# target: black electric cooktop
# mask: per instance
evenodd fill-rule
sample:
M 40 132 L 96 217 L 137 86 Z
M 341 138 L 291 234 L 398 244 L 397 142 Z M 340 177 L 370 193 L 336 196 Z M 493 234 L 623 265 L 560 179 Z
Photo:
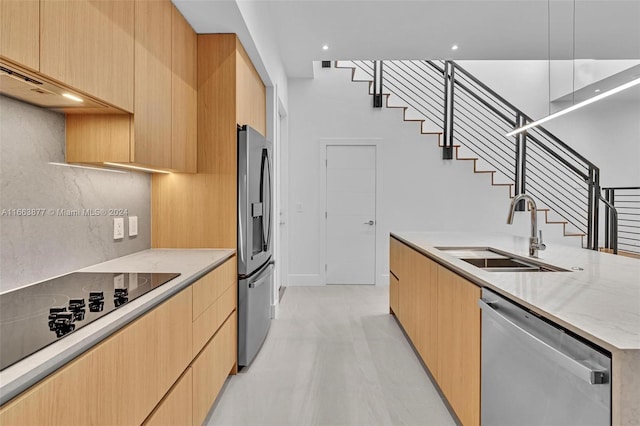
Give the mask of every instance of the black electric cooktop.
M 0 295 L 0 371 L 99 318 L 115 310 L 140 296 L 180 275 L 176 273 L 73 273 L 22 288 Z

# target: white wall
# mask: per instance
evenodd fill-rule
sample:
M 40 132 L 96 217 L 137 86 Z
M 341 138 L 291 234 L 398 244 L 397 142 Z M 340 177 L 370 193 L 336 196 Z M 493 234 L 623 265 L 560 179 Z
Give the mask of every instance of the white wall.
M 327 139 L 379 139 L 382 189 L 381 211 L 377 212 L 377 246 L 376 250 L 377 284 L 385 284 L 388 271 L 388 236 L 390 231 L 439 231 L 460 230 L 513 233 L 519 235 L 528 235 L 529 220 L 525 213 L 518 213 L 515 225 L 511 226 L 505 224 L 509 202 L 509 193 L 505 187 L 491 187 L 489 175 L 473 174 L 473 163 L 465 161 L 442 161 L 436 136 L 419 135 L 419 124 L 403 122 L 401 109 L 373 109 L 367 91 L 367 83 L 352 83 L 350 70 L 330 68 L 321 70 L 316 63 L 315 79 L 289 80 L 289 241 L 290 285 L 313 285 L 324 284 L 324 235 L 321 231 L 322 227 L 324 201 L 320 199 L 322 142 Z M 561 238 L 561 226 L 545 227 L 546 242 L 579 245 L 580 238 Z M 297 211 L 296 206 L 302 203 L 302 211 Z
M 640 118 L 640 95 L 633 99 L 628 95 L 617 101 L 615 96 L 595 103 L 544 124 L 545 127 L 601 169 L 601 182 L 603 186 L 640 186 Z M 534 119 L 546 116 L 549 112 L 548 61 L 459 61 L 462 66 L 502 96 Z

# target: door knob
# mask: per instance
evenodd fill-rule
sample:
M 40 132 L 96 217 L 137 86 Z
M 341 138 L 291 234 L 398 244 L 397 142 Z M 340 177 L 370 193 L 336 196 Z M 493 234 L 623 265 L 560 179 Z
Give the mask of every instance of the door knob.
M 364 224 L 371 225 L 371 226 L 375 224 L 375 221 L 373 220 L 369 220 L 368 222 L 364 222 Z

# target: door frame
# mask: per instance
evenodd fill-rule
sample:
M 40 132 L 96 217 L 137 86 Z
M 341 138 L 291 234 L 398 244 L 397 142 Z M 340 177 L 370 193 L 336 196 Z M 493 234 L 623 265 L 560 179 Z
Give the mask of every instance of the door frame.
M 327 263 L 326 248 L 327 250 L 327 230 L 325 213 L 327 209 L 326 195 L 327 191 L 327 186 L 326 182 L 327 176 L 326 162 L 327 158 L 327 146 L 374 146 L 376 151 L 376 192 L 375 190 L 376 227 L 374 249 L 374 282 L 375 286 L 383 284 L 378 273 L 378 243 L 382 236 L 379 231 L 383 228 L 384 220 L 382 216 L 382 162 L 383 153 L 382 152 L 383 142 L 382 138 L 368 137 L 358 137 L 354 138 L 344 137 L 339 138 L 320 138 L 318 146 L 319 152 L 319 186 L 318 215 L 319 245 L 318 268 L 320 280 L 320 284 L 327 285 L 327 275 L 325 267 Z

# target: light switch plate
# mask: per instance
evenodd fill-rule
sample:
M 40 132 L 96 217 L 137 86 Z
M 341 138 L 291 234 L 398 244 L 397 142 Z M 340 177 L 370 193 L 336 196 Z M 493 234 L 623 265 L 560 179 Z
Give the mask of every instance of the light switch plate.
M 113 238 L 116 239 L 122 239 L 124 236 L 124 218 L 114 218 Z
M 129 219 L 129 235 L 130 237 L 135 236 L 138 234 L 138 217 L 136 216 L 130 216 Z

